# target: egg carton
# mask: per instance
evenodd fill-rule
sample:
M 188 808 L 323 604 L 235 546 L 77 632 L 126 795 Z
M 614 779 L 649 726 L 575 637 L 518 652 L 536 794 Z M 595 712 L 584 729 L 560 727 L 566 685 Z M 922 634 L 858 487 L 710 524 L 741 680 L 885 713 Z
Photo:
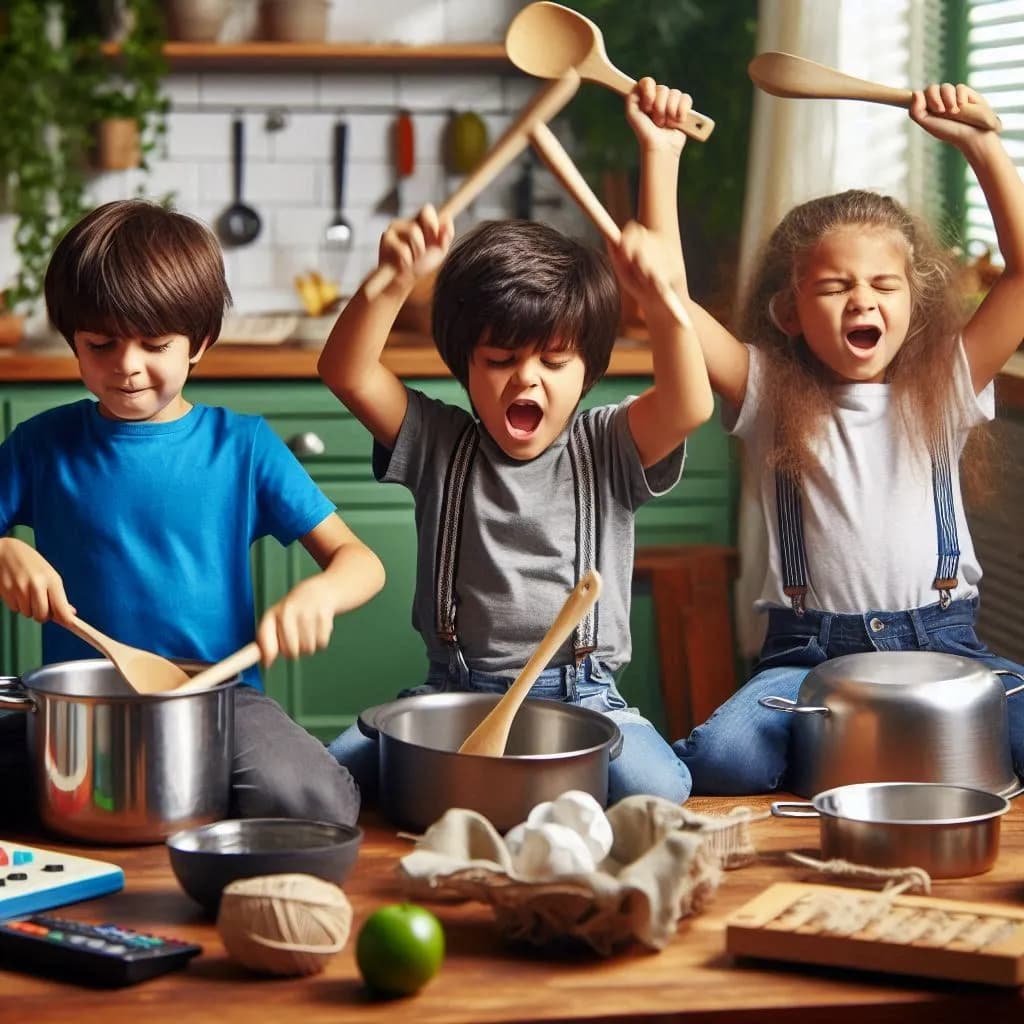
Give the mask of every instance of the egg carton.
M 611 849 L 594 871 L 564 874 L 545 880 L 525 877 L 516 869 L 513 851 L 491 823 L 480 813 L 463 808 L 450 809 L 418 839 L 415 850 L 400 860 L 399 873 L 405 890 L 412 898 L 475 900 L 491 905 L 499 931 L 507 938 L 540 946 L 568 941 L 584 944 L 605 956 L 635 941 L 657 951 L 669 942 L 683 917 L 700 912 L 714 896 L 721 878 L 722 863 L 714 843 L 702 833 L 700 821 L 709 819 L 656 796 L 624 798 L 606 812 L 612 835 Z M 718 841 L 725 823 L 712 822 Z M 734 831 L 742 826 L 739 818 L 728 824 Z

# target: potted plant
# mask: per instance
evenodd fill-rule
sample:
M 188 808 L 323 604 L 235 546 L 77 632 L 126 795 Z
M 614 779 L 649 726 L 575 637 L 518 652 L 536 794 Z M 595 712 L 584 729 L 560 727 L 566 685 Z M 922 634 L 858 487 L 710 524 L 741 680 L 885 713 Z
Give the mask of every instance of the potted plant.
M 12 0 L 0 0 L 0 109 L 4 109 L 4 141 L 0 149 L 0 195 L 6 195 L 5 212 L 15 217 L 14 248 L 19 269 L 1 293 L 7 311 L 30 312 L 41 293 L 46 266 L 56 240 L 87 210 L 88 158 L 94 147 L 95 125 L 113 111 L 130 117 L 142 131 L 141 151 L 143 156 L 157 144 L 168 104 L 160 94 L 162 28 L 157 0 Z M 119 62 L 106 58 L 101 49 L 108 17 L 115 10 L 127 18 Z

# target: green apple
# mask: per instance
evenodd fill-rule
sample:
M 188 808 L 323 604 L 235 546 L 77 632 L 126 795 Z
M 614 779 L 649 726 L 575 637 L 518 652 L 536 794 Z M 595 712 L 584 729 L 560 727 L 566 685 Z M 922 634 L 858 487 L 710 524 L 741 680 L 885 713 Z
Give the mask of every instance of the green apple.
M 356 946 L 356 962 L 369 989 L 384 995 L 408 995 L 417 991 L 437 973 L 444 958 L 445 944 L 443 928 L 435 915 L 424 908 L 410 903 L 399 903 L 382 907 L 369 916 L 360 928 Z

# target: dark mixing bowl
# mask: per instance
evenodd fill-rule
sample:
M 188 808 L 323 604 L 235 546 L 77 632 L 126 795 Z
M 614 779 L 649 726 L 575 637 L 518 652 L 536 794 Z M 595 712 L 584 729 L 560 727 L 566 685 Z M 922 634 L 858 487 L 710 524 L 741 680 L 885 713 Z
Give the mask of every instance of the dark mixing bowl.
M 363 833 L 359 827 L 314 820 L 277 818 L 254 818 L 222 821 L 173 833 L 166 841 L 172 868 L 182 888 L 211 915 L 217 914 L 222 891 L 227 884 L 238 879 L 267 875 L 296 873 L 309 874 L 340 885 L 356 862 Z

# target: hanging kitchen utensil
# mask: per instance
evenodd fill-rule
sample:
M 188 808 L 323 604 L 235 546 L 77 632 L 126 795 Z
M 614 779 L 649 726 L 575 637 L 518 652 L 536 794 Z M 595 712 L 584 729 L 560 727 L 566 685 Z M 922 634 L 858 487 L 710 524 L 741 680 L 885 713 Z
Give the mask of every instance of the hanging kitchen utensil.
M 191 692 L 209 688 L 227 680 L 258 663 L 261 656 L 260 648 L 255 642 L 251 642 L 227 657 L 203 670 L 175 687 L 174 692 L 179 693 Z
M 748 65 L 748 74 L 756 86 L 772 95 L 787 98 L 811 98 L 856 99 L 908 108 L 913 95 L 911 90 L 891 87 L 854 77 L 822 64 L 784 52 L 768 51 L 755 56 Z M 947 112 L 939 116 L 973 125 L 980 128 L 1000 131 L 1002 126 L 1000 119 L 982 105 L 966 103 L 961 105 L 957 113 Z
M 539 122 L 530 127 L 530 137 L 536 149 L 552 172 L 576 201 L 606 239 L 613 245 L 618 245 L 621 238 L 621 230 L 593 192 L 565 150 L 546 124 Z M 693 325 L 679 297 L 667 283 L 662 282 L 658 292 L 677 322 L 685 328 Z
M 325 232 L 325 241 L 329 247 L 341 249 L 351 249 L 353 241 L 352 225 L 344 215 L 344 195 L 348 126 L 345 121 L 339 120 L 334 123 L 333 136 L 334 147 L 333 160 L 334 184 L 334 215 Z
M 568 638 L 579 622 L 597 600 L 601 590 L 601 577 L 595 570 L 590 570 L 580 580 L 570 594 L 552 625 L 510 687 L 493 708 L 460 746 L 458 753 L 499 757 L 503 756 L 512 724 L 517 712 L 539 675 Z
M 394 184 L 377 206 L 377 211 L 388 213 L 394 216 L 402 216 L 405 208 L 403 202 L 403 179 L 411 177 L 415 168 L 415 134 L 411 113 L 407 110 L 399 110 L 392 126 L 391 149 L 394 166 Z
M 188 680 L 188 675 L 184 670 L 164 657 L 118 642 L 77 617 L 61 622 L 67 629 L 98 650 L 111 662 L 134 690 L 142 694 L 159 693 L 173 689 Z
M 537 78 L 558 79 L 570 68 L 574 68 L 582 79 L 599 83 L 623 95 L 630 93 L 637 82 L 613 66 L 605 51 L 603 37 L 597 25 L 579 13 L 559 4 L 544 0 L 529 5 L 519 12 L 510 24 L 506 34 L 505 47 L 508 58 L 520 70 Z M 679 125 L 672 125 L 698 141 L 705 141 L 714 129 L 714 121 L 704 115 L 691 110 Z
M 232 123 L 233 198 L 233 202 L 221 215 L 217 223 L 218 233 L 223 243 L 229 246 L 240 246 L 248 244 L 257 237 L 261 229 L 261 219 L 255 210 L 243 202 L 244 124 L 241 116 L 236 116 Z
M 578 90 L 580 82 L 579 75 L 570 68 L 562 77 L 541 88 L 491 149 L 472 174 L 468 175 L 461 185 L 440 207 L 439 214 L 454 219 L 529 143 L 529 129 L 533 124 L 551 119 L 564 107 Z M 365 296 L 372 302 L 394 278 L 394 269 L 388 264 L 377 267 L 364 284 Z

